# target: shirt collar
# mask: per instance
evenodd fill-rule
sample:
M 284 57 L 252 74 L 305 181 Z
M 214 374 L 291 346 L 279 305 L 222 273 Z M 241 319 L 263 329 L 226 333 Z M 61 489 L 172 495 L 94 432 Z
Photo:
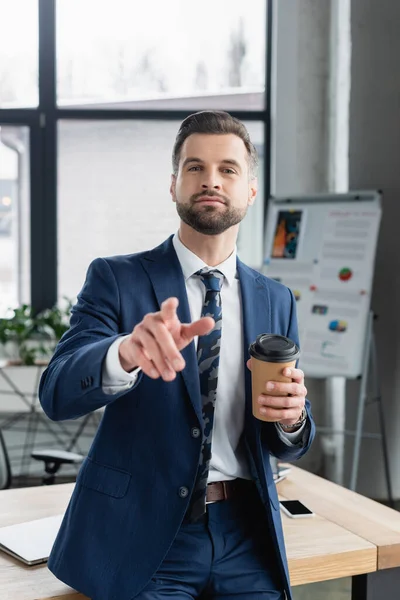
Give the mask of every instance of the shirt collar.
M 237 273 L 237 251 L 236 247 L 230 256 L 224 261 L 218 265 L 211 267 L 207 264 L 184 245 L 181 241 L 178 232 L 173 236 L 173 244 L 181 266 L 185 280 L 186 281 L 193 275 L 202 268 L 213 269 L 218 269 L 223 274 L 229 285 L 232 285 Z

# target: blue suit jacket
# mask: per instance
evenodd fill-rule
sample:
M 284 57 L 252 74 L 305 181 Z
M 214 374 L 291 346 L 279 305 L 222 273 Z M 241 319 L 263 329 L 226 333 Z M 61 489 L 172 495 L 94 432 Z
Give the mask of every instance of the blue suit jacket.
M 178 531 L 191 496 L 181 498 L 181 487 L 193 488 L 200 456 L 201 439 L 191 437 L 191 429 L 202 425 L 202 412 L 197 362 L 193 343 L 182 351 L 187 366 L 171 383 L 150 379 L 142 374 L 131 390 L 110 396 L 102 392 L 102 368 L 109 347 L 118 336 L 128 333 L 149 312 L 158 311 L 162 302 L 172 295 L 179 298 L 178 316 L 183 323 L 191 320 L 183 274 L 171 238 L 158 247 L 144 253 L 95 260 L 89 267 L 86 280 L 72 313 L 70 330 L 63 336 L 41 381 L 40 398 L 44 411 L 53 420 L 74 419 L 105 405 L 104 415 L 90 451 L 79 472 L 74 492 L 48 563 L 50 570 L 60 579 L 72 587 L 97 600 L 127 600 L 135 597 L 155 573 Z M 302 443 L 291 448 L 280 440 L 274 424 L 264 423 L 251 416 L 251 372 L 245 367 L 246 404 L 244 438 L 251 471 L 267 513 L 271 538 L 277 553 L 288 597 L 291 597 L 277 494 L 269 462 L 270 453 L 284 460 L 296 460 L 307 451 L 314 435 L 314 426 L 307 401 L 309 421 Z M 242 295 L 244 332 L 243 363 L 249 358 L 248 347 L 258 334 L 268 332 L 286 335 L 298 343 L 295 301 L 291 292 L 284 286 L 247 267 L 239 259 L 237 265 Z

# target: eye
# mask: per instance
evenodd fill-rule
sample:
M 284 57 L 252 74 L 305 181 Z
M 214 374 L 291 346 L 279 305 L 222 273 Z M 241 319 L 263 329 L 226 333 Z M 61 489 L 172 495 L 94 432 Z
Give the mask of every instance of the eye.
M 199 166 L 193 166 L 189 168 L 188 171 L 196 171 L 201 169 L 201 167 Z
M 235 171 L 233 169 L 229 168 L 224 168 L 223 171 L 229 174 L 235 174 Z

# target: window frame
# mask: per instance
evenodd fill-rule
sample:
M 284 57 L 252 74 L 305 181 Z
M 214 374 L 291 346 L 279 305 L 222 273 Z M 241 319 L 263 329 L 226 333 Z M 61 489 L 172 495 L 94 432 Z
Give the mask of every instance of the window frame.
M 31 266 L 31 303 L 35 310 L 39 311 L 52 306 L 57 302 L 57 169 L 57 125 L 59 120 L 179 120 L 186 118 L 194 110 L 95 109 L 58 108 L 57 103 L 56 76 L 56 0 L 38 0 L 39 53 L 38 72 L 39 102 L 38 107 L 26 109 L 0 109 L 0 125 L 15 125 L 28 126 L 30 131 L 30 165 L 31 239 L 30 244 Z M 233 116 L 245 121 L 262 121 L 264 128 L 264 161 L 263 166 L 264 196 L 263 201 L 265 214 L 270 193 L 271 157 L 271 93 L 273 0 L 266 0 L 265 106 L 263 110 L 253 111 L 229 111 Z

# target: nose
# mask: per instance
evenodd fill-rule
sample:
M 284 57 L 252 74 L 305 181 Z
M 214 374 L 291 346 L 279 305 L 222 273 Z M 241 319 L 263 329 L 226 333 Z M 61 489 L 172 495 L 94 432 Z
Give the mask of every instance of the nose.
M 221 184 L 220 177 L 218 171 L 214 172 L 215 171 L 205 171 L 204 173 L 204 177 L 201 185 L 203 190 L 210 189 L 216 190 L 220 190 L 221 188 Z

